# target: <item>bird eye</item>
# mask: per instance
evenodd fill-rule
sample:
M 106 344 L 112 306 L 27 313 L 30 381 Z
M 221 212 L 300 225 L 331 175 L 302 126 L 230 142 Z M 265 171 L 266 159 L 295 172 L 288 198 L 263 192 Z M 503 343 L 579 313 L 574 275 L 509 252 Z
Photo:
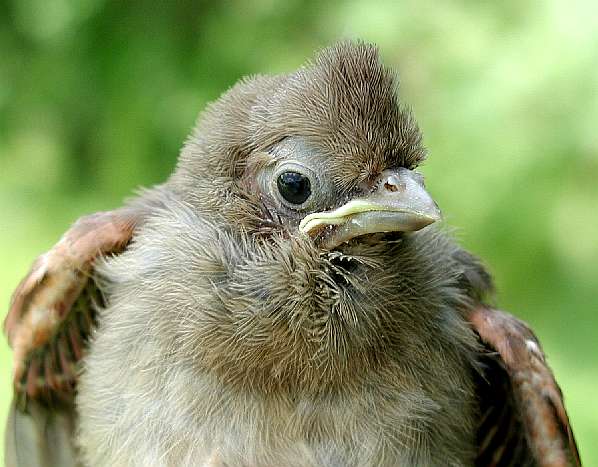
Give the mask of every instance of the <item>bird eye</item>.
M 288 171 L 280 174 L 277 179 L 277 187 L 280 194 L 287 202 L 296 205 L 301 205 L 311 196 L 311 183 L 308 177 L 300 173 L 292 171 Z

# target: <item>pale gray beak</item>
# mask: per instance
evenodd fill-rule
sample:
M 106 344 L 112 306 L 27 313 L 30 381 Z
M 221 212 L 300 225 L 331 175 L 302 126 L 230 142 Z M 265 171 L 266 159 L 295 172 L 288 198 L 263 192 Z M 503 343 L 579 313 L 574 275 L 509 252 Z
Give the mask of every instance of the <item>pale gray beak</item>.
M 376 182 L 374 191 L 366 196 L 355 198 L 335 210 L 309 214 L 302 220 L 299 227 L 300 231 L 312 237 L 322 236 L 322 247 L 331 249 L 358 236 L 374 233 L 387 232 L 405 232 L 416 231 L 440 219 L 441 215 L 439 208 L 423 186 L 423 180 L 420 174 L 404 168 L 396 170 L 385 170 Z

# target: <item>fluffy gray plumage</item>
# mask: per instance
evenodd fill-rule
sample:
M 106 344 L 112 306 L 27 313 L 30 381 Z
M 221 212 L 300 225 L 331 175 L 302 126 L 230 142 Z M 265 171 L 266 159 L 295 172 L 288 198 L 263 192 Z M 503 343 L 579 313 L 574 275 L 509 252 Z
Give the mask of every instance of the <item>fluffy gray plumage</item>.
M 310 211 L 338 208 L 357 193 L 367 191 L 368 183 L 387 168 L 415 168 L 426 156 L 419 131 L 410 114 L 399 106 L 394 75 L 380 64 L 376 49 L 368 45 L 344 43 L 325 50 L 298 72 L 274 77 L 259 76 L 241 81 L 207 109 L 184 147 L 175 173 L 166 184 L 142 196 L 159 205 L 136 231 L 129 249 L 98 267 L 109 303 L 101 313 L 80 380 L 77 404 L 79 419 L 78 445 L 88 466 L 142 465 L 313 466 L 460 466 L 473 464 L 476 408 L 472 378 L 477 341 L 462 315 L 467 303 L 490 287 L 477 261 L 458 248 L 442 230 L 431 227 L 413 233 L 368 235 L 327 251 L 297 230 L 304 213 L 286 209 L 266 190 L 269 168 L 285 162 L 293 146 L 333 191 Z
M 356 245 L 342 253 L 322 254 L 306 242 L 278 240 L 270 244 L 224 233 L 175 202 L 148 223 L 129 252 L 108 263 L 101 271 L 111 279 L 111 306 L 102 313 L 100 329 L 92 345 L 80 385 L 81 443 L 91 465 L 152 464 L 164 454 L 167 465 L 193 464 L 217 451 L 228 465 L 277 465 L 303 465 L 297 460 L 305 458 L 307 465 L 397 465 L 397 459 L 408 465 L 460 465 L 470 456 L 473 439 L 471 382 L 468 377 L 473 336 L 456 311 L 464 298 L 457 287 L 459 264 L 449 256 L 456 250 L 441 234 L 429 231 L 394 244 Z

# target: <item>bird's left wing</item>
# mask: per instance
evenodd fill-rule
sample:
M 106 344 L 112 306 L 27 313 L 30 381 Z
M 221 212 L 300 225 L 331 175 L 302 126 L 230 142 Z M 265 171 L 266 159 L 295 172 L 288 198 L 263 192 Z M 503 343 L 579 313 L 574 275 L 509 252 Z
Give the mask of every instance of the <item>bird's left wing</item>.
M 562 394 L 547 363 L 539 342 L 527 325 L 510 314 L 479 305 L 471 311 L 468 318 L 485 349 L 481 356 L 477 387 L 482 416 L 478 431 L 478 456 L 476 462 L 476 467 L 505 466 L 569 467 L 581 465 L 578 450 L 564 405 Z

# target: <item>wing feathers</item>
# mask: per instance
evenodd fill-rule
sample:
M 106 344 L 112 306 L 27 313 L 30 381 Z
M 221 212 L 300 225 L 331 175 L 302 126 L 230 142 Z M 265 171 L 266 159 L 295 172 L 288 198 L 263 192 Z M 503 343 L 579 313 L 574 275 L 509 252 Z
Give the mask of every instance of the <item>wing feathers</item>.
M 139 218 L 139 212 L 129 207 L 122 210 L 98 213 L 83 217 L 74 224 L 51 250 L 38 258 L 33 264 L 31 270 L 14 292 L 5 324 L 5 331 L 14 352 L 14 382 L 16 393 L 41 400 L 57 399 L 68 399 L 72 393 L 77 371 L 76 364 L 83 356 L 87 337 L 94 325 L 96 306 L 102 304 L 102 298 L 91 276 L 94 261 L 97 256 L 120 252 L 130 240 L 135 225 Z
M 520 465 L 528 463 L 542 467 L 581 466 L 575 439 L 563 403 L 562 394 L 546 361 L 537 338 L 523 322 L 504 312 L 483 307 L 479 307 L 471 313 L 469 319 L 482 342 L 488 349 L 488 353 L 481 357 L 481 377 L 478 383 L 480 402 L 484 417 L 479 429 L 478 437 L 479 445 L 478 466 Z
M 164 186 L 157 186 L 152 189 L 143 191 L 124 207 L 113 211 L 101 212 L 82 217 L 66 232 L 55 246 L 36 260 L 28 274 L 15 289 L 4 325 L 4 329 L 13 350 L 13 378 L 17 402 L 31 398 L 43 400 L 68 400 L 72 398 L 77 372 L 77 363 L 84 355 L 87 337 L 95 325 L 95 309 L 103 304 L 103 298 L 93 279 L 93 263 L 98 257 L 121 252 L 132 238 L 133 232 L 154 210 L 162 208 L 166 200 L 175 196 Z

